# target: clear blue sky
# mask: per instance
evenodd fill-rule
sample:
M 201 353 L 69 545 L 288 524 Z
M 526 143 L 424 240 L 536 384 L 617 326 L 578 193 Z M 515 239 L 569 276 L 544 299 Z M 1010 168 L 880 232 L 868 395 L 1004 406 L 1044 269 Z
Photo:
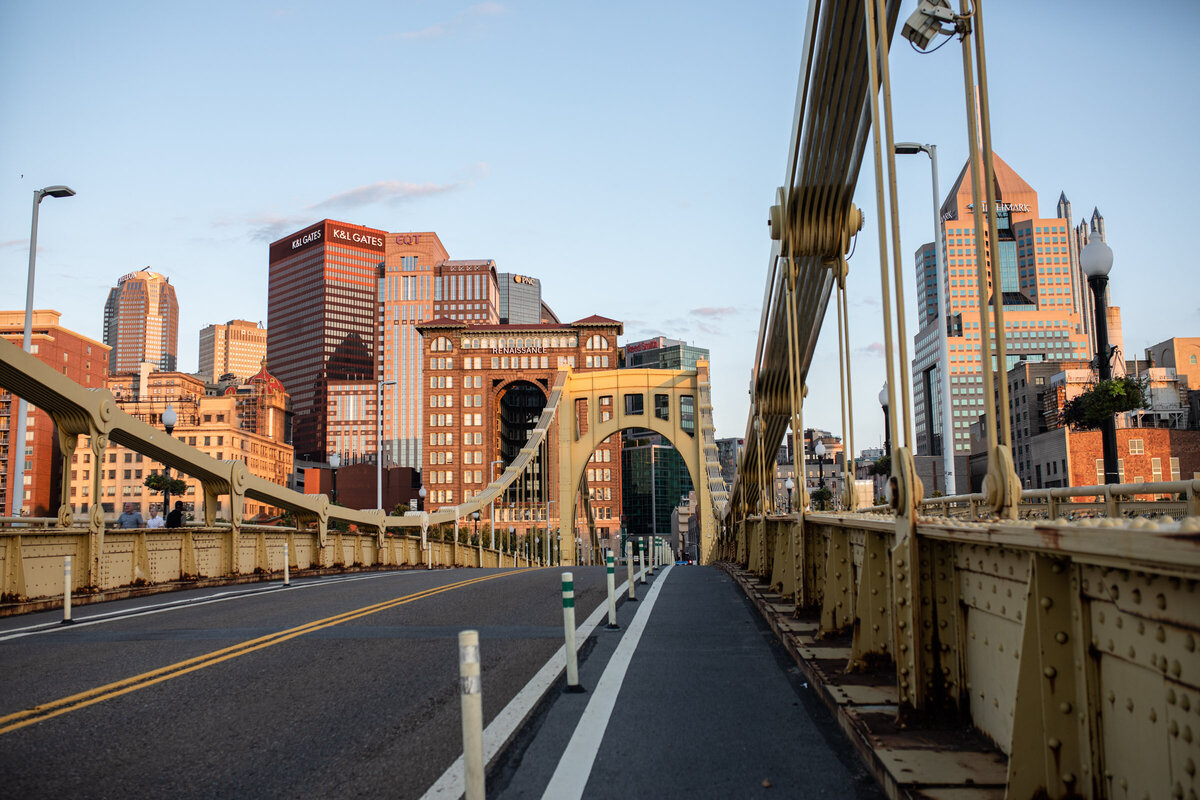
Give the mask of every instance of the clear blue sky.
M 804 14 L 799 2 L 396 2 L 329 4 L 283 1 L 276 3 L 2 3 L 0 18 L 0 308 L 23 307 L 32 190 L 66 182 L 79 196 L 42 203 L 35 306 L 60 310 L 65 325 L 100 340 L 106 294 L 122 274 L 147 266 L 170 277 L 181 303 L 180 369 L 195 370 L 199 329 L 234 318 L 266 321 L 267 242 L 325 216 L 394 231 L 436 230 L 453 258 L 495 258 L 500 269 L 539 276 L 547 302 L 567 321 L 597 313 L 625 321 L 627 341 L 662 334 L 711 348 L 717 436 L 741 436 L 746 427 L 748 381 L 769 250 L 766 214 L 782 176 L 795 96 Z M 1115 253 L 1111 295 L 1122 308 L 1127 353 L 1172 336 L 1200 335 L 1200 310 L 1188 221 L 1200 170 L 1194 149 L 1200 66 L 1193 41 L 1200 30 L 1200 3 L 1166 1 L 1136 15 L 1129 4 L 1028 2 L 988 3 L 986 23 L 996 151 L 1038 191 L 1044 216 L 1064 190 L 1079 220 L 1099 206 Z M 967 158 L 961 58 L 956 42 L 931 55 L 917 55 L 898 37 L 891 60 L 898 138 L 938 144 L 944 193 Z M 880 442 L 883 422 L 875 399 L 883 372 L 874 194 L 868 160 L 856 199 L 868 218 L 850 266 L 858 446 Z M 913 304 L 911 253 L 932 237 L 928 161 L 907 156 L 899 166 L 907 299 Z M 838 431 L 836 339 L 830 321 L 810 372 L 806 424 Z

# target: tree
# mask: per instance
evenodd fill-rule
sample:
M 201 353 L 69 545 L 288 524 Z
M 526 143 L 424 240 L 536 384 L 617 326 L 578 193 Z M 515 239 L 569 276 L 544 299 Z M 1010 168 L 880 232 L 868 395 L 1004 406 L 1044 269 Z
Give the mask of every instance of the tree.
M 832 493 L 830 489 L 822 487 L 816 489 L 811 493 L 810 498 L 813 507 L 819 510 L 824 510 L 832 499 Z
M 891 459 L 890 455 L 885 455 L 871 464 L 869 468 L 870 474 L 874 475 L 891 476 Z
M 187 491 L 187 485 L 185 481 L 177 478 L 167 478 L 166 475 L 158 473 L 152 473 L 144 479 L 144 485 L 156 493 L 162 493 L 168 489 L 171 495 L 180 497 Z M 164 514 L 168 510 L 164 508 Z
M 1091 388 L 1064 404 L 1061 416 L 1063 423 L 1080 430 L 1093 430 L 1099 428 L 1105 420 L 1112 418 L 1115 414 L 1146 407 L 1148 400 L 1146 393 L 1147 383 L 1131 376 L 1109 380 L 1097 381 Z

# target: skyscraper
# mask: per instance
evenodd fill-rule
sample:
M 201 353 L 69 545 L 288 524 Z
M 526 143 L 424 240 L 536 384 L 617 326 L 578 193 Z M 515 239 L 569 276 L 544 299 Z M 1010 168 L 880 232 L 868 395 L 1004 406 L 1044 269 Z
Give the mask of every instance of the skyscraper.
M 992 400 L 983 395 L 982 370 L 989 367 L 1003 375 L 1017 362 L 1088 358 L 1088 339 L 1083 327 L 1080 275 L 1072 252 L 1069 218 L 1041 218 L 1036 193 L 1007 163 L 995 156 L 997 243 L 975 242 L 975 210 L 972 204 L 969 164 L 964 167 L 940 209 L 948 297 L 939 298 L 932 243 L 923 245 L 916 253 L 918 307 L 921 326 L 916 338 L 913 373 L 918 455 L 941 455 L 943 443 L 939 370 L 949 370 L 953 427 L 948 438 L 957 454 L 970 452 L 970 425 Z M 1007 363 L 989 365 L 982 363 L 982 336 L 995 340 L 990 308 L 996 301 L 1003 302 Z M 985 305 L 980 309 L 975 254 L 977 245 L 985 248 Z M 938 339 L 938 325 L 945 324 L 949 332 L 948 363 L 942 363 Z M 1025 456 L 1014 452 L 1014 460 Z
M 497 282 L 499 297 L 499 321 L 503 324 L 536 324 L 543 321 L 540 279 L 511 273 L 499 273 Z
M 109 371 L 114 373 L 135 372 L 140 362 L 148 362 L 165 371 L 175 371 L 177 361 L 179 307 L 174 288 L 164 276 L 147 268 L 121 276 L 107 298 L 104 314 L 104 341 L 111 349 L 109 356 Z
M 267 330 L 259 324 L 243 320 L 231 320 L 224 324 L 214 324 L 201 329 L 199 337 L 199 373 L 204 381 L 215 383 L 224 375 L 231 374 L 243 380 L 254 375 L 260 370 L 262 361 L 266 354 L 267 340 Z
M 376 380 L 375 347 L 378 334 L 377 305 L 379 264 L 384 260 L 386 231 L 326 219 L 269 245 L 268 321 L 267 357 L 272 371 L 292 397 L 294 416 L 294 445 L 297 458 L 326 461 L 329 418 L 338 411 L 330 396 L 335 393 L 354 406 L 362 405 L 367 421 L 376 419 Z M 365 450 L 374 452 L 375 429 L 365 430 L 357 424 L 349 435 Z

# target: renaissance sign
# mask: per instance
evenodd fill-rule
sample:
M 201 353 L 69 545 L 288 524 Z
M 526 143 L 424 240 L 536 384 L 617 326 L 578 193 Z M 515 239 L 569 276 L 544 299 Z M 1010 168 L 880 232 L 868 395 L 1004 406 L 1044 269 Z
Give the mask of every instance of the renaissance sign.
M 548 352 L 547 348 L 541 347 L 514 347 L 512 348 L 502 347 L 491 348 L 492 354 L 502 355 L 517 354 L 543 354 Z

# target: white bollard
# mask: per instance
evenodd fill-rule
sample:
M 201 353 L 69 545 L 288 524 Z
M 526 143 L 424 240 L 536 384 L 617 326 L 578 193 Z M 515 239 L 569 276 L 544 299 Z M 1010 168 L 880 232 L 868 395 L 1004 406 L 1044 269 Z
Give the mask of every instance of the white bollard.
M 72 556 L 68 555 L 64 557 L 64 600 L 62 624 L 72 624 L 71 611 L 73 582 L 72 573 Z
M 567 683 L 566 692 L 574 693 L 585 691 L 579 684 L 577 650 L 576 652 L 573 574 L 565 571 L 562 575 L 562 596 L 567 666 Z
M 637 602 L 636 591 L 636 584 L 634 572 L 633 544 L 631 539 L 625 543 L 625 558 L 627 565 L 628 587 L 628 594 L 627 598 L 629 602 Z
M 483 719 L 481 689 L 481 670 L 479 650 L 479 633 L 473 629 L 459 633 L 459 653 L 460 691 L 462 706 L 462 726 L 465 780 L 465 800 L 485 800 L 485 781 L 483 757 Z
M 607 630 L 616 630 L 620 628 L 617 623 L 615 593 L 615 561 L 613 552 L 610 550 L 606 550 L 606 563 L 608 602 L 608 619 Z
M 284 566 L 283 570 L 284 574 L 283 581 L 283 586 L 290 586 L 290 559 L 289 546 L 285 541 L 284 546 Z
M 646 563 L 645 544 L 643 539 L 639 539 L 638 544 L 639 576 L 639 582 L 644 585 L 647 583 L 646 578 Z

